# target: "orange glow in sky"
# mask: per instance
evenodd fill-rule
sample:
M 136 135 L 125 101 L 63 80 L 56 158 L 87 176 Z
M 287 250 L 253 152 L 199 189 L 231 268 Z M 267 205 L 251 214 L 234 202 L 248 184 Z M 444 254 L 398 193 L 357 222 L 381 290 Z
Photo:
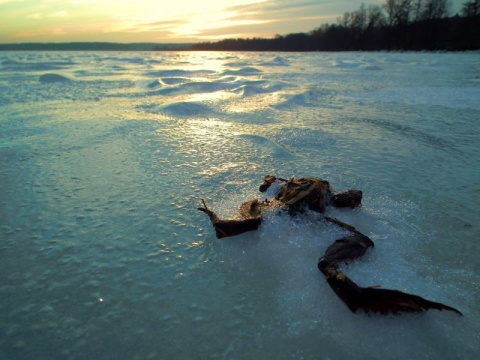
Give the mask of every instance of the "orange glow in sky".
M 347 11 L 356 11 L 363 0 L 304 0 L 300 1 L 284 0 L 90 0 L 0 0 L 0 43 L 37 42 L 102 41 L 121 42 L 165 42 L 163 43 L 213 41 L 225 38 L 252 37 L 271 37 L 275 35 L 310 31 L 324 23 L 335 23 L 337 18 Z M 385 0 L 370 0 L 366 4 L 382 4 Z

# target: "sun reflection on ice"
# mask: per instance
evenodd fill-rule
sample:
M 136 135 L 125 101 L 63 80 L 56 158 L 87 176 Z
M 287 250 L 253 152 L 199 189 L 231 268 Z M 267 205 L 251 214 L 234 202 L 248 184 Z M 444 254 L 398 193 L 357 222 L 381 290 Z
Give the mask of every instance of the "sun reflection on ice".
M 184 52 L 182 58 L 182 62 L 185 64 L 184 69 L 193 71 L 197 70 L 208 71 L 215 73 L 221 73 L 226 67 L 226 62 L 227 58 L 223 56 L 219 56 L 218 52 Z M 174 65 L 178 68 L 177 64 Z
M 199 93 L 190 95 L 186 100 L 187 101 L 198 102 L 212 102 L 216 101 L 227 100 L 235 96 L 235 94 L 229 92 L 223 91 L 216 91 L 218 92 L 204 93 Z
M 233 125 L 227 122 L 218 120 L 213 118 L 201 120 L 192 120 L 185 124 L 185 128 L 183 128 L 184 133 L 189 134 L 193 137 L 202 142 L 206 142 L 210 143 L 211 141 L 219 138 L 224 134 L 233 132 Z

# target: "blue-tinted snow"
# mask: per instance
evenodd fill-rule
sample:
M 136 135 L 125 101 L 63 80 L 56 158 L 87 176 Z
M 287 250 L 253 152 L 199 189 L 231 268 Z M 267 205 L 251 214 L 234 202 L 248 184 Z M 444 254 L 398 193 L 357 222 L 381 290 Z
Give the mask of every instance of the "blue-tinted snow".
M 478 54 L 378 53 L 149 53 L 1 52 L 0 61 L 0 359 L 190 359 L 194 358 L 259 359 L 323 358 L 328 359 L 478 359 L 480 338 L 478 237 L 480 147 L 479 136 L 480 62 Z M 318 176 L 329 180 L 338 191 L 351 187 L 364 190 L 364 206 L 354 211 L 329 210 L 329 214 L 355 226 L 375 240 L 376 248 L 344 269 L 360 286 L 378 285 L 410 292 L 457 307 L 465 316 L 431 310 L 428 314 L 388 317 L 352 314 L 330 289 L 316 267 L 317 259 L 342 232 L 311 217 L 305 221 L 269 213 L 259 231 L 217 241 L 206 216 L 196 210 L 202 196 L 221 216 L 234 216 L 237 206 L 246 199 L 264 196 L 256 191 L 265 174 L 284 176 Z

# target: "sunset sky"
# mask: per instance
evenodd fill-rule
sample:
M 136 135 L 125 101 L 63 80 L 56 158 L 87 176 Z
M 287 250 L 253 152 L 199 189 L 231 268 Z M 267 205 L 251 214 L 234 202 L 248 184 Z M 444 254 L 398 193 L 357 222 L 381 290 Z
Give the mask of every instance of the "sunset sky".
M 271 37 L 275 35 L 309 31 L 325 23 L 335 23 L 337 18 L 344 13 L 357 10 L 363 1 L 366 4 L 384 4 L 384 0 L 242 0 L 43 0 L 0 0 L 0 43 L 98 41 L 121 42 L 162 42 L 166 43 L 211 41 L 235 37 Z M 457 12 L 464 0 L 452 0 L 452 10 Z

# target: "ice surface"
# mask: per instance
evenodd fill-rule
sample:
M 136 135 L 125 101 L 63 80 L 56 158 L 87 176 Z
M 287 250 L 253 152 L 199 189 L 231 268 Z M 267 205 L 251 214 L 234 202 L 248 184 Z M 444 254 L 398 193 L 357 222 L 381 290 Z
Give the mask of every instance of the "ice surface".
M 253 358 L 403 359 L 478 358 L 480 338 L 478 236 L 480 165 L 479 121 L 480 65 L 478 54 L 384 53 L 316 53 L 308 54 L 179 52 L 121 53 L 1 52 L 0 63 L 0 359 L 130 359 Z M 282 214 L 268 214 L 259 231 L 217 241 L 207 217 L 196 210 L 202 198 L 222 216 L 235 216 L 238 205 L 246 199 L 274 196 L 274 187 L 263 195 L 256 190 L 265 174 L 283 176 L 318 176 L 329 180 L 337 191 L 355 187 L 364 191 L 364 207 L 352 211 L 328 209 L 328 214 L 350 223 L 371 237 L 376 246 L 363 257 L 343 267 L 346 273 L 362 286 L 377 285 L 413 293 L 457 307 L 465 316 L 435 311 L 426 314 L 382 317 L 351 313 L 330 289 L 316 267 L 317 260 L 342 231 L 319 221 L 318 215 L 296 220 Z
M 66 77 L 59 74 L 51 73 L 46 73 L 48 74 L 43 74 L 39 77 L 39 81 L 44 83 L 48 83 L 65 82 L 70 81 L 70 79 Z

